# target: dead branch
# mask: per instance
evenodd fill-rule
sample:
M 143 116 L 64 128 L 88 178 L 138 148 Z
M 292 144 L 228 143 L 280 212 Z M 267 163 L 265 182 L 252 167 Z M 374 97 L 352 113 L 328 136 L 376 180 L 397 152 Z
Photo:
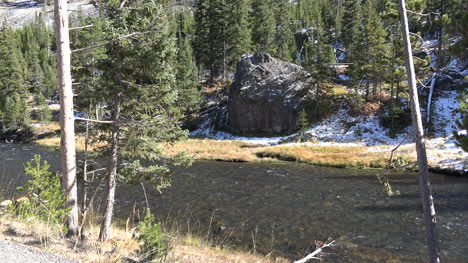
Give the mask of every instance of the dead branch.
M 75 118 L 75 121 L 80 121 L 91 122 L 95 123 L 108 124 L 112 124 L 115 122 L 111 121 L 103 121 L 90 119 L 84 118 Z
M 317 257 L 321 252 L 322 254 L 322 250 L 327 247 L 332 247 L 333 243 L 335 243 L 335 240 L 334 240 L 328 243 L 324 244 L 316 249 L 316 250 L 302 259 L 296 261 L 293 263 L 305 263 L 310 260 L 313 259 L 321 259 Z
M 92 27 L 95 25 L 90 24 L 92 25 L 88 25 L 77 27 L 69 28 L 69 31 L 83 29 Z
M 409 13 L 421 16 L 439 15 L 441 14 L 438 12 L 425 13 L 421 13 L 414 11 L 410 10 L 406 10 L 407 13 Z
M 409 34 L 415 36 L 419 39 L 422 44 L 424 44 L 424 42 L 423 38 L 419 35 L 415 33 L 409 32 Z
M 408 135 L 393 149 L 392 149 L 390 158 L 389 160 L 388 169 L 396 169 L 396 168 L 393 163 L 393 159 L 395 151 L 405 142 L 408 137 Z

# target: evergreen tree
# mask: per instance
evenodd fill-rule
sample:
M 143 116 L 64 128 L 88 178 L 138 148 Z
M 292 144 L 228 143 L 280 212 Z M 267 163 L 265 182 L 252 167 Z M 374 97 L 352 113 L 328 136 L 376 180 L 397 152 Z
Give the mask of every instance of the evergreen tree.
M 177 104 L 183 113 L 190 113 L 197 110 L 201 99 L 200 88 L 198 81 L 198 73 L 193 54 L 193 51 L 188 37 L 183 37 L 179 31 L 178 35 L 177 46 L 176 75 L 176 84 L 178 92 Z
M 386 32 L 383 28 L 379 15 L 377 14 L 373 0 L 368 0 L 364 8 L 365 15 L 362 29 L 355 43 L 353 60 L 354 64 L 352 73 L 353 77 L 357 80 L 361 79 L 365 81 L 365 85 L 366 99 L 369 98 L 371 84 L 373 88 L 372 93 L 376 94 L 378 88 L 384 80 L 387 69 L 388 62 L 387 57 Z M 355 85 L 359 85 L 356 82 Z
M 249 53 L 251 49 L 251 32 L 249 26 L 249 6 L 250 0 L 238 0 L 236 1 L 227 1 L 227 7 L 226 14 L 227 18 L 226 33 L 227 40 L 228 66 L 231 71 L 235 71 L 237 62 L 241 59 L 242 55 Z
M 194 51 L 197 64 L 202 65 L 206 67 L 208 66 L 210 53 L 210 48 L 208 40 L 209 34 L 209 23 L 208 16 L 209 0 L 197 0 L 195 3 L 195 11 L 194 15 L 195 25 L 195 31 L 193 43 Z
M 341 34 L 341 39 L 345 46 L 347 51 L 346 58 L 347 61 L 353 61 L 353 57 L 355 46 L 360 44 L 361 40 L 359 39 L 359 35 L 362 30 L 362 19 L 361 4 L 361 0 L 344 0 L 344 9 Z M 356 53 L 360 53 L 357 50 Z
M 149 181 L 159 190 L 170 185 L 170 169 L 166 166 L 170 163 L 180 164 L 188 160 L 180 156 L 162 158 L 162 145 L 185 137 L 187 133 L 178 126 L 182 115 L 178 106 L 179 96 L 183 89 L 176 88 L 176 68 L 177 52 L 174 29 L 163 6 L 154 2 L 136 1 L 114 1 L 100 4 L 103 21 L 102 31 L 96 36 L 103 36 L 97 41 L 104 42 L 109 41 L 105 48 L 105 59 L 100 59 L 95 67 L 101 72 L 99 79 L 99 89 L 87 95 L 104 100 L 103 104 L 109 105 L 112 116 L 111 132 L 110 141 L 110 153 L 107 202 L 103 221 L 101 227 L 100 240 L 109 240 L 117 179 L 130 183 Z M 110 41 L 135 32 L 148 32 L 135 35 L 131 38 L 125 38 L 115 41 Z M 125 3 L 124 7 L 119 6 Z
M 335 62 L 334 52 L 330 42 L 323 30 L 323 23 L 320 14 L 318 14 L 313 21 L 313 25 L 312 39 L 306 42 L 307 56 L 305 62 L 305 66 L 311 74 L 313 94 L 315 94 L 314 99 L 310 102 L 309 109 L 310 117 L 314 120 L 320 120 L 323 116 L 323 112 L 326 108 L 326 102 L 323 98 L 324 96 L 323 91 L 328 87 L 324 84 L 330 81 L 332 75 L 331 64 Z
M 277 48 L 274 44 L 275 40 L 275 19 L 271 0 L 252 0 L 251 17 L 252 43 L 253 41 L 254 50 L 257 52 L 268 52 L 274 54 Z
M 17 40 L 16 41 L 14 30 L 5 24 L 3 24 L 0 33 L 0 124 L 3 131 L 10 129 L 16 129 L 21 128 L 28 124 L 29 116 L 26 105 L 25 98 L 27 94 L 26 86 L 23 77 L 24 72 L 21 66 L 22 57 Z
M 273 2 L 275 9 L 275 19 L 276 23 L 275 38 L 275 44 L 277 48 L 275 56 L 283 60 L 288 61 L 293 61 L 297 53 L 296 48 L 294 41 L 294 32 L 291 27 L 289 19 L 288 0 L 274 0 Z
M 196 57 L 198 64 L 203 66 L 210 71 L 210 77 L 212 81 L 221 78 L 226 79 L 227 75 L 228 62 L 227 57 L 228 36 L 227 25 L 227 11 L 225 0 L 199 0 L 196 2 L 195 19 L 195 33 L 194 46 Z

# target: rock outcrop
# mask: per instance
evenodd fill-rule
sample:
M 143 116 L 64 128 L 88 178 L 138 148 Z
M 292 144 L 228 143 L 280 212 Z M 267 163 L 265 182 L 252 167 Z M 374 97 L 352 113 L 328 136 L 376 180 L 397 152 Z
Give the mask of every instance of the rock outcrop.
M 244 58 L 238 63 L 235 80 L 230 87 L 228 105 L 228 125 L 231 133 L 245 135 L 256 135 L 269 136 L 290 133 L 298 129 L 298 113 L 301 107 L 301 101 L 307 93 L 308 82 L 309 76 L 303 68 L 294 64 L 278 60 L 265 53 L 264 54 L 252 55 Z

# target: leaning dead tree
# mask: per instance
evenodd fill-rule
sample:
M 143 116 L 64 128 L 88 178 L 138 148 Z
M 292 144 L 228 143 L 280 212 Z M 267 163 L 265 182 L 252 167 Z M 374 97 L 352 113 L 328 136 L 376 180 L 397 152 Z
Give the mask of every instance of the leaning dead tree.
M 68 228 L 68 236 L 78 236 L 78 213 L 77 194 L 76 171 L 76 158 L 75 141 L 74 124 L 73 101 L 72 79 L 71 74 L 71 54 L 69 36 L 68 11 L 67 6 L 67 0 L 55 0 L 54 4 L 55 26 L 58 68 L 57 70 L 58 84 L 58 88 L 60 96 L 60 116 L 61 138 L 61 161 L 62 183 L 65 193 L 67 199 L 66 206 L 69 212 L 66 218 L 66 224 Z
M 411 104 L 413 127 L 415 135 L 415 139 L 418 163 L 419 175 L 419 180 L 423 209 L 423 214 L 426 231 L 427 244 L 429 252 L 429 263 L 436 263 L 440 262 L 440 254 L 437 230 L 436 212 L 434 205 L 429 177 L 427 158 L 424 137 L 424 133 L 420 111 L 416 82 L 415 72 L 412 53 L 405 0 L 399 0 L 399 6 L 405 54 L 406 65 Z

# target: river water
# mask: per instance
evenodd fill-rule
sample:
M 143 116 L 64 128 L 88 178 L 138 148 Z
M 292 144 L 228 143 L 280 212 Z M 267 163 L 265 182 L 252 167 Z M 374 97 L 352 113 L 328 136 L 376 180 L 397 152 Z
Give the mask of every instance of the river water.
M 325 262 L 424 262 L 426 254 L 422 214 L 416 173 L 392 173 L 389 177 L 392 187 L 402 193 L 398 196 L 388 197 L 376 178 L 377 170 L 356 170 L 327 168 L 288 163 L 230 163 L 201 161 L 188 168 L 177 168 L 173 180 L 173 186 L 159 193 L 146 184 L 148 202 L 153 211 L 166 225 L 204 237 L 208 236 L 218 245 L 237 246 L 267 254 L 271 253 L 292 258 L 300 258 L 314 248 L 314 240 L 336 239 L 340 245 L 329 252 Z M 431 175 L 439 223 L 438 228 L 444 262 L 468 262 L 468 178 Z M 12 194 L 16 185 L 25 179 L 21 172 L 24 161 L 32 159 L 34 154 L 40 154 L 56 168 L 58 154 L 32 145 L 0 144 L 0 195 L 7 196 Z M 131 215 L 134 206 L 141 209 L 147 205 L 142 187 L 120 185 L 117 192 L 116 215 L 124 220 Z M 102 200 L 105 193 L 102 189 L 99 193 Z

